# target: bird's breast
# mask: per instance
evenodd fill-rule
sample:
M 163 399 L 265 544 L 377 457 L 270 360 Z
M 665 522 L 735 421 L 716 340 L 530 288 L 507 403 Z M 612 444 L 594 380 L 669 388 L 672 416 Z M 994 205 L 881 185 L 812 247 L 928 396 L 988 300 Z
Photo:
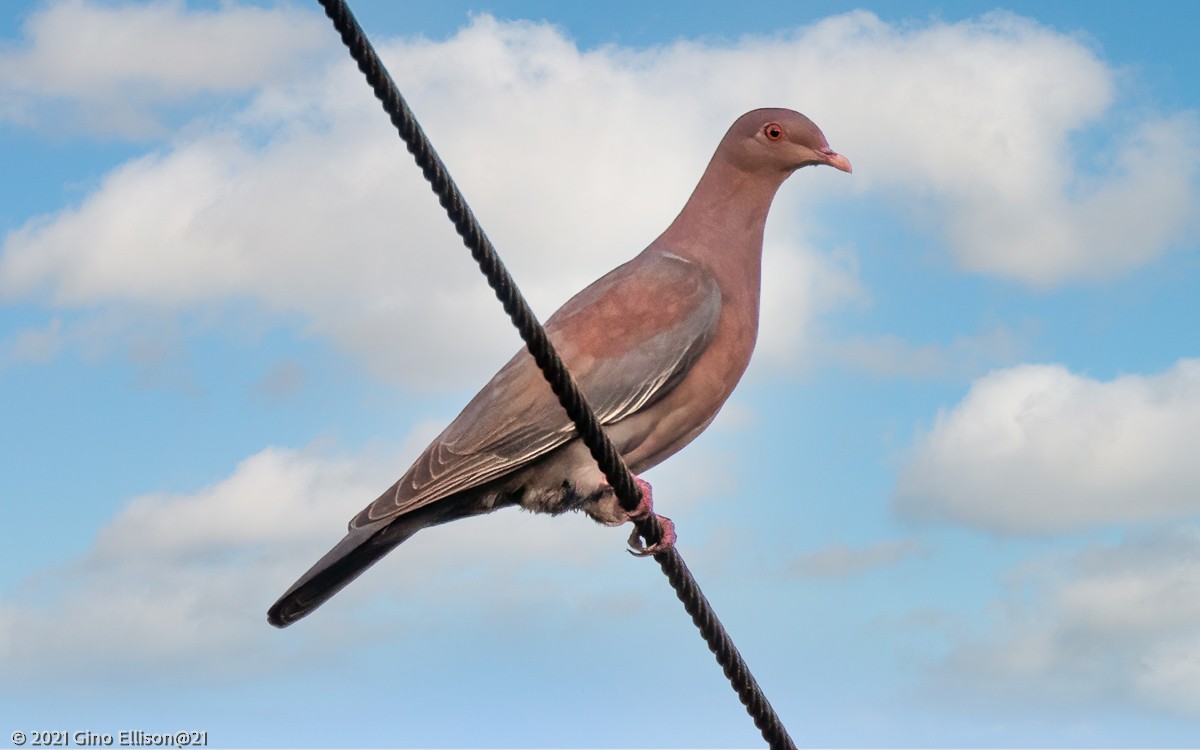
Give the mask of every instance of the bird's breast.
M 640 473 L 666 460 L 691 442 L 708 427 L 732 393 L 748 366 L 755 343 L 757 331 L 757 308 L 752 320 L 738 320 L 735 314 L 723 314 L 712 340 L 678 385 L 653 404 L 611 427 L 610 432 L 621 436 L 621 441 L 614 439 L 633 472 Z

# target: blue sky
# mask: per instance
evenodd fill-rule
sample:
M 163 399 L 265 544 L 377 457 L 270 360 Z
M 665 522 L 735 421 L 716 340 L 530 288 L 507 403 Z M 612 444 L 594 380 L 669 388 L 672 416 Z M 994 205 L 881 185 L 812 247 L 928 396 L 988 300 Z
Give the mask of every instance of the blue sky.
M 856 171 L 802 170 L 781 189 L 767 226 L 762 330 L 754 364 L 720 417 L 689 449 L 649 473 L 660 511 L 676 519 L 682 552 L 798 743 L 809 746 L 1193 746 L 1200 727 L 1200 348 L 1200 84 L 1195 7 L 1090 3 L 843 3 L 642 5 L 358 2 L 353 6 L 534 307 L 545 317 L 575 290 L 643 248 L 677 213 L 728 123 L 754 106 L 787 106 L 809 114 Z M 577 518 L 506 512 L 422 532 L 309 619 L 281 632 L 265 624 L 266 606 L 341 535 L 345 521 L 390 484 L 519 343 L 321 13 L 302 3 L 10 3 L 0 21 L 0 405 L 0 526 L 8 530 L 0 578 L 0 745 L 16 730 L 207 731 L 213 746 L 492 747 L 748 747 L 760 739 L 654 564 L 624 554 L 624 533 Z

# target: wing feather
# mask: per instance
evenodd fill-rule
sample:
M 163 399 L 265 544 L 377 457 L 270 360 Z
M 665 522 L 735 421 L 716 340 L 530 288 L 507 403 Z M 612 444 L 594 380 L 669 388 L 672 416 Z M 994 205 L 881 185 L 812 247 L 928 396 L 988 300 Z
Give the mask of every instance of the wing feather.
M 715 280 L 704 267 L 670 254 L 648 252 L 609 273 L 567 302 L 546 324 L 548 334 L 603 425 L 615 423 L 647 407 L 677 384 L 710 341 L 721 312 L 721 293 Z M 571 440 L 577 433 L 529 353 L 523 350 L 509 361 L 416 461 L 410 470 L 387 492 L 351 521 L 352 529 L 415 510 L 437 500 L 493 481 L 526 465 Z

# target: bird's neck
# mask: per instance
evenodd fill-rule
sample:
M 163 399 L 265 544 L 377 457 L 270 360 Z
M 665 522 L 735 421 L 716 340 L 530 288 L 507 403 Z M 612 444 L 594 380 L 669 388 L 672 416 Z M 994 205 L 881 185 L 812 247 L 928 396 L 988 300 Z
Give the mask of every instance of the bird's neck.
M 680 214 L 652 246 L 706 266 L 718 278 L 725 293 L 747 294 L 757 302 L 761 278 L 761 251 L 766 217 L 777 190 L 790 173 L 782 170 L 776 173 L 750 173 L 714 158 Z

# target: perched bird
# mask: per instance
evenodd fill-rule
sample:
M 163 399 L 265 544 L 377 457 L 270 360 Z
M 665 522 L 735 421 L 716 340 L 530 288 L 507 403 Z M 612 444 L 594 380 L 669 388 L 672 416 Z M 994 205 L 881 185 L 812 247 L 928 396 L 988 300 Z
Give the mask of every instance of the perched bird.
M 724 136 L 695 190 L 674 222 L 638 256 L 597 280 L 563 305 L 545 324 L 548 335 L 633 473 L 640 473 L 663 461 L 693 440 L 713 420 L 746 369 L 757 336 L 764 224 L 772 201 L 782 182 L 799 167 L 824 164 L 851 173 L 850 161 L 832 150 L 818 127 L 803 115 L 787 109 L 758 109 L 741 116 Z M 652 514 L 651 487 L 639 478 L 644 500 L 633 513 L 624 511 L 530 355 L 522 349 L 490 381 L 393 486 L 350 521 L 347 535 L 309 570 L 268 611 L 268 622 L 281 628 L 307 615 L 399 544 L 423 528 L 517 504 L 529 510 L 554 514 L 580 509 L 599 522 L 614 526 Z M 662 516 L 664 540 L 642 552 L 648 554 L 674 542 L 673 525 Z

